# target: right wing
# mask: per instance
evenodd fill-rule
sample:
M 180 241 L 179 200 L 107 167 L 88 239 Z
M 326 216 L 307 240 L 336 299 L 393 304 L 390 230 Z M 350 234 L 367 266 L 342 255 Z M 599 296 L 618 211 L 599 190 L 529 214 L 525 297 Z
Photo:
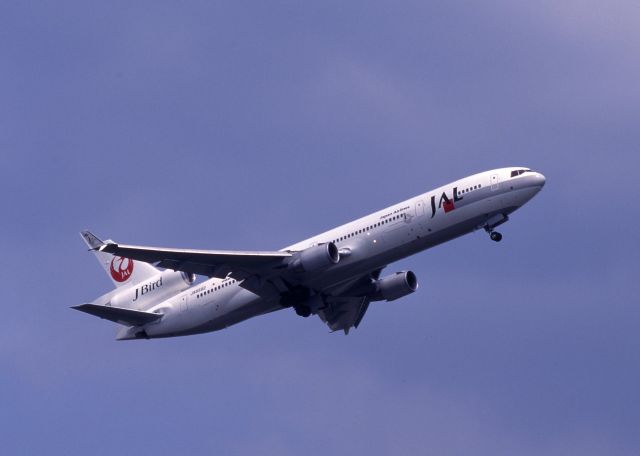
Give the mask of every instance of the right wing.
M 235 251 L 182 249 L 148 247 L 128 245 L 122 245 L 114 243 L 105 243 L 97 249 L 115 255 L 155 264 L 160 267 L 213 277 L 224 278 L 230 273 L 235 278 L 239 280 L 254 275 L 267 275 L 280 269 L 286 268 L 286 260 L 293 255 L 287 252 Z

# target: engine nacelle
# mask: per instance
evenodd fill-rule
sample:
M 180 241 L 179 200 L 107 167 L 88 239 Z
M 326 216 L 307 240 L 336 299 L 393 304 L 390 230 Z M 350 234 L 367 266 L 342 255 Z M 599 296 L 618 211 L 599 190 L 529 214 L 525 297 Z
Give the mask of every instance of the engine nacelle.
M 170 270 L 165 270 L 152 277 L 137 284 L 127 287 L 112 297 L 109 303 L 110 306 L 134 309 L 142 309 L 147 308 L 151 305 L 163 301 L 176 294 L 187 289 L 195 280 L 194 274 L 187 274 L 183 272 Z
M 398 272 L 380 279 L 375 282 L 376 291 L 371 298 L 372 301 L 381 300 L 392 301 L 412 293 L 416 291 L 418 287 L 417 276 L 411 271 L 406 271 L 402 272 Z
M 330 242 L 329 243 L 313 246 L 302 251 L 295 253 L 288 266 L 296 272 L 316 272 L 327 268 L 338 263 L 340 259 L 340 255 L 337 247 L 334 243 Z

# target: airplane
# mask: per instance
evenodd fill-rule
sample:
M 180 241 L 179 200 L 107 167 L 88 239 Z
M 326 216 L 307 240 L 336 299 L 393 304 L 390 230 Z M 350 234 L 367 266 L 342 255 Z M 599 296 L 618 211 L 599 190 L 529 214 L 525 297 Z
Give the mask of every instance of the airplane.
M 78 305 L 71 308 L 118 323 L 117 340 L 147 339 L 191 335 L 220 330 L 253 317 L 292 307 L 302 317 L 317 315 L 333 331 L 343 331 L 347 335 L 351 328 L 359 326 L 371 302 L 396 300 L 417 291 L 417 275 L 411 271 L 401 271 L 381 277 L 383 269 L 393 262 L 477 230 L 484 230 L 494 242 L 500 242 L 503 236 L 495 229 L 508 221 L 512 213 L 533 198 L 545 185 L 546 179 L 542 174 L 525 167 L 509 167 L 487 171 L 467 177 L 406 200 L 277 251 L 239 251 L 160 248 L 119 244 L 111 240 L 103 241 L 87 230 L 80 234 L 114 283 L 115 289 L 90 303 Z M 196 275 L 207 276 L 206 280 L 195 284 Z

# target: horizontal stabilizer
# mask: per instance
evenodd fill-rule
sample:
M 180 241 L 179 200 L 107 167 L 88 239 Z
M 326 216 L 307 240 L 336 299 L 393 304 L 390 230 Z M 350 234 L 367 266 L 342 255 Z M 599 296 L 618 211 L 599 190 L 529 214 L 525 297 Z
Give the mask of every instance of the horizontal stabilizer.
M 118 323 L 130 326 L 141 326 L 157 320 L 161 318 L 162 314 L 153 313 L 116 307 L 92 304 L 80 304 L 82 305 L 72 306 L 72 308 L 92 315 Z

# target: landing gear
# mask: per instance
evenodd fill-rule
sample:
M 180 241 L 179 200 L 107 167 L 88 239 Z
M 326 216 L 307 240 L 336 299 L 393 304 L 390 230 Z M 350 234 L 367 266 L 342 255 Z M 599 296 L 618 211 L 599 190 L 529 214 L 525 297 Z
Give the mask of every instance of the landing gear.
M 496 214 L 488 218 L 484 227 L 485 231 L 490 234 L 490 239 L 495 242 L 500 242 L 502 239 L 502 234 L 494 230 L 497 226 L 501 225 L 509 220 L 508 214 Z
M 300 286 L 293 287 L 290 287 L 288 291 L 282 293 L 280 300 L 280 305 L 285 308 L 292 307 L 297 315 L 306 318 L 322 309 L 325 305 L 322 295 L 313 292 L 308 288 Z
M 308 306 L 300 303 L 303 303 L 309 299 L 310 295 L 310 290 L 304 287 L 291 287 L 287 292 L 282 293 L 280 301 L 281 306 L 286 308 L 293 307 L 298 315 L 302 315 L 305 313 L 304 310 L 298 310 Z
M 312 313 L 310 308 L 306 306 L 302 305 L 298 305 L 300 306 L 294 306 L 294 309 L 297 315 L 298 315 L 305 318 L 309 317 Z

